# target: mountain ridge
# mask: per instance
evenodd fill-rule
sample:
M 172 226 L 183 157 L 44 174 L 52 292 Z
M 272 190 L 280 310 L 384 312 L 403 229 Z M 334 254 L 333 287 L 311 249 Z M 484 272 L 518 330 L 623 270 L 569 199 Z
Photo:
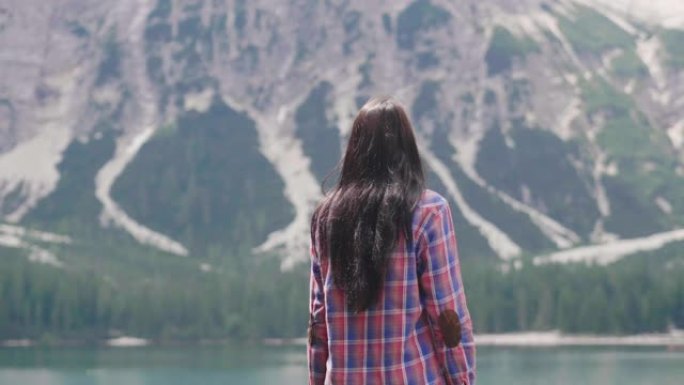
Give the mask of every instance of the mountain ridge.
M 622 12 L 606 1 L 527 1 L 514 4 L 497 0 L 456 5 L 438 0 L 391 2 L 333 1 L 329 2 L 151 1 L 100 2 L 97 7 L 78 0 L 65 0 L 35 9 L 12 3 L 0 28 L 0 42 L 10 42 L 24 31 L 20 20 L 35 20 L 44 34 L 28 35 L 29 46 L 43 47 L 43 60 L 28 54 L 24 46 L 6 45 L 0 67 L 12 74 L 0 82 L 0 114 L 7 117 L 0 145 L 0 206 L 6 222 L 50 228 L 51 224 L 26 220 L 41 201 L 52 195 L 63 176 L 57 168 L 71 142 L 87 143 L 108 132 L 114 136 L 114 153 L 96 172 L 94 194 L 102 209 L 96 219 L 104 227 L 121 228 L 139 242 L 179 255 L 204 256 L 201 245 L 209 239 L 182 242 L 165 231 L 165 222 L 149 221 L 169 209 L 144 215 L 130 202 L 135 188 L 143 197 L 154 191 L 128 181 L 152 142 L 191 111 L 210 120 L 212 101 L 220 100 L 228 109 L 245 113 L 254 123 L 256 146 L 232 151 L 260 152 L 283 185 L 277 206 L 292 206 L 292 221 L 249 243 L 256 252 L 278 251 L 287 265 L 306 259 L 308 216 L 321 194 L 322 164 L 334 165 L 328 154 L 342 147 L 355 111 L 365 99 L 376 93 L 393 93 L 410 108 L 432 179 L 452 201 L 465 254 L 488 254 L 505 259 L 645 236 L 680 228 L 684 202 L 682 138 L 684 134 L 683 54 L 672 47 L 681 32 L 676 23 Z M 145 166 L 154 174 L 176 160 L 170 157 Z M 35 85 L 33 95 L 14 82 L 29 77 Z M 238 211 L 209 207 L 229 219 Z M 206 180 L 200 187 L 212 191 L 216 186 Z M 226 224 L 219 230 L 230 234 L 234 228 Z M 312 92 L 320 89 L 325 95 L 311 99 Z M 645 2 L 636 2 L 633 9 L 643 9 Z M 514 223 L 520 223 L 526 230 L 520 234 Z M 246 175 L 262 173 L 246 167 Z M 184 201 L 178 194 L 168 201 Z M 33 65 L 17 66 L 23 59 Z M 261 220 L 259 229 L 271 226 Z

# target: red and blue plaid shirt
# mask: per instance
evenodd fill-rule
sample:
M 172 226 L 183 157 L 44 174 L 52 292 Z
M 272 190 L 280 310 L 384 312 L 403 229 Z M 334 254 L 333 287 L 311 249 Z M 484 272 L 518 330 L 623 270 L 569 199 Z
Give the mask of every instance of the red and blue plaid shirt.
M 472 326 L 462 282 L 456 241 L 450 209 L 447 201 L 436 192 L 425 190 L 413 215 L 413 246 L 409 246 L 401 236 L 391 257 L 384 287 L 378 302 L 364 312 L 356 313 L 346 308 L 344 294 L 333 284 L 328 259 L 318 257 L 316 245 L 311 245 L 310 323 L 311 337 L 308 346 L 309 384 L 326 384 L 386 384 L 390 385 L 411 384 L 475 384 L 475 345 L 473 339 Z M 457 313 L 461 328 L 461 338 L 458 345 L 446 344 L 440 328 L 439 317 L 444 311 Z

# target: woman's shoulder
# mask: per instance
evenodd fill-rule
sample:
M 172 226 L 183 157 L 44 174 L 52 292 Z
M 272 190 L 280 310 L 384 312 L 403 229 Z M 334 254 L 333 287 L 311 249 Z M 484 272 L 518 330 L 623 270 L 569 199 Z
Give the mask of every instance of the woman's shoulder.
M 413 223 L 414 231 L 418 231 L 418 232 L 430 222 L 430 218 L 437 216 L 447 208 L 449 204 L 447 199 L 437 192 L 429 189 L 425 189 L 416 205 L 413 216 Z
M 421 209 L 440 208 L 448 205 L 447 199 L 437 192 L 429 189 L 425 189 L 422 194 L 418 202 L 417 206 Z

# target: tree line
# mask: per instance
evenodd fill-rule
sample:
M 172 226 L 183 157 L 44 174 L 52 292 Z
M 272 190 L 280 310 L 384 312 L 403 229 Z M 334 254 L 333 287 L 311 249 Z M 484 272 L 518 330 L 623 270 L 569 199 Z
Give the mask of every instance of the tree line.
M 31 263 L 19 256 L 4 256 L 0 271 L 0 339 L 29 338 L 44 341 L 71 339 L 95 341 L 122 334 L 148 338 L 159 341 L 196 341 L 202 339 L 235 339 L 288 338 L 305 336 L 308 316 L 308 265 L 303 264 L 290 271 L 282 272 L 276 259 L 265 260 L 245 271 L 226 271 L 218 273 L 160 275 L 130 282 L 88 272 Z M 558 330 L 569 333 L 591 333 L 624 334 L 664 331 L 671 327 L 684 328 L 684 262 L 680 259 L 655 263 L 649 258 L 636 258 L 610 266 L 556 265 L 535 266 L 528 262 L 516 269 L 502 270 L 500 266 L 469 260 L 463 263 L 463 276 L 476 333 L 505 332 L 528 330 Z

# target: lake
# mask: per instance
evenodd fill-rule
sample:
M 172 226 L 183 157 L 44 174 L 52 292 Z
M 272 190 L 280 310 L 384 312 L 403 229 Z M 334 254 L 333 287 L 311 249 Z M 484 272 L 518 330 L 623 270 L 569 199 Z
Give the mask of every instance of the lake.
M 216 384 L 257 385 L 265 384 L 294 385 L 306 384 L 306 357 L 302 347 L 153 347 L 131 348 L 6 348 L 0 349 L 0 385 L 178 385 L 183 384 L 212 385 Z M 606 384 L 634 385 L 641 384 L 684 385 L 684 351 L 669 352 L 662 348 L 518 348 L 480 347 L 478 351 L 478 385 L 504 384 L 509 385 L 561 385 Z

